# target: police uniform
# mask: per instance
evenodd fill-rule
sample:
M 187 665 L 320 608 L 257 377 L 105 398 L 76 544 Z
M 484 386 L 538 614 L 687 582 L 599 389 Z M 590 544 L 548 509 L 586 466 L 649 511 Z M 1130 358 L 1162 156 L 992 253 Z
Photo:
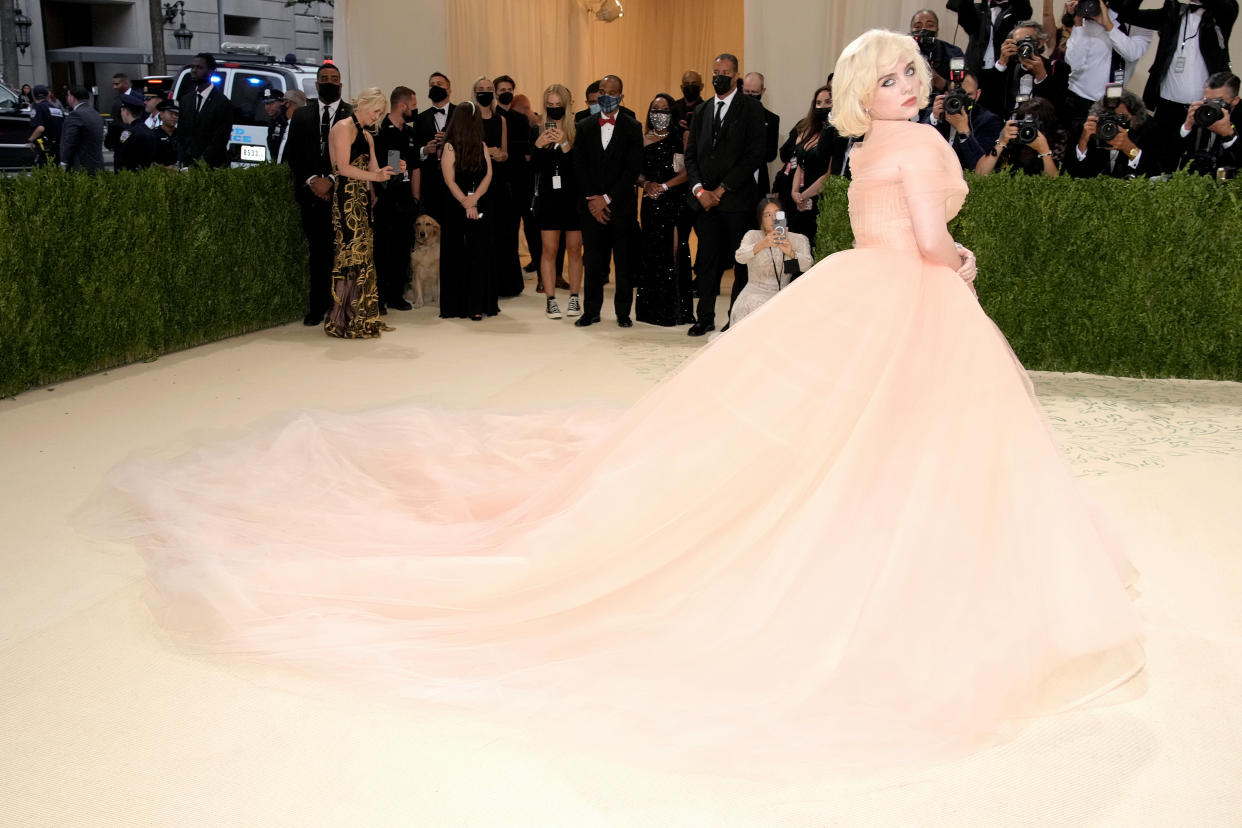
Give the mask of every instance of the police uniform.
M 44 130 L 37 141 L 36 164 L 41 166 L 45 163 L 55 164 L 57 161 L 65 117 L 64 111 L 58 106 L 54 105 L 47 99 L 48 93 L 47 87 L 40 85 L 33 90 L 36 100 L 32 110 L 30 121 L 32 131 L 41 125 Z
M 270 87 L 264 89 L 262 100 L 265 105 L 270 102 L 277 102 L 281 104 L 274 119 L 269 121 L 267 139 L 269 161 L 277 162 L 281 144 L 288 129 L 288 119 L 285 114 L 283 93 Z
M 375 184 L 377 199 L 374 214 L 374 226 L 375 260 L 381 309 L 392 306 L 404 310 L 410 307 L 403 297 L 409 271 L 410 255 L 413 244 L 413 223 L 418 213 L 418 204 L 413 197 L 410 180 L 399 173 L 384 183 Z M 388 151 L 393 150 L 399 151 L 407 166 L 407 173 L 417 168 L 420 147 L 417 135 L 411 123 L 398 128 L 388 116 L 380 123 L 374 142 L 376 158 L 380 169 L 388 164 Z
M 146 125 L 144 120 L 136 120 L 122 128 L 114 154 L 117 170 L 140 170 L 150 166 L 155 161 L 158 143 L 156 137 Z M 122 106 L 144 106 L 142 98 L 131 92 L 121 96 Z
M 178 147 L 176 131 L 170 134 L 162 128 L 162 124 L 152 132 L 157 140 L 155 158 L 155 163 L 164 166 L 176 166 L 178 162 Z M 179 105 L 175 100 L 165 99 L 157 106 L 157 115 L 169 110 L 179 113 Z

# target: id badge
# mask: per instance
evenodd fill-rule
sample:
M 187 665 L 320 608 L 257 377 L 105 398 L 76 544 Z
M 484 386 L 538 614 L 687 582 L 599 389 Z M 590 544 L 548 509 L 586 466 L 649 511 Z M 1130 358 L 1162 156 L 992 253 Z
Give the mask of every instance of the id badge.
M 1186 56 L 1178 54 L 1172 65 L 1172 71 L 1177 74 L 1180 74 L 1184 72 L 1186 65 Z
M 560 190 L 562 187 L 562 181 L 561 176 L 557 175 L 553 175 L 551 181 L 553 190 Z

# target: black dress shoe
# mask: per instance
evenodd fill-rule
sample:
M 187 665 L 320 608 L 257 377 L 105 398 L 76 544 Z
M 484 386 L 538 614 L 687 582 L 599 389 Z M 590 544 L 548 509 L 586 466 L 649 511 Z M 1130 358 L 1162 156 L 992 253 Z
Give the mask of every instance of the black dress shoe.
M 714 324 L 710 323 L 697 323 L 688 330 L 688 335 L 692 337 L 704 336 L 707 333 L 715 330 Z
M 402 298 L 388 303 L 388 308 L 403 311 L 408 311 L 413 309 L 413 306 L 408 302 Z
M 311 312 L 304 317 L 303 322 L 304 326 L 310 327 L 319 325 L 323 323 L 324 314 Z
M 628 315 L 622 315 L 617 317 L 617 323 L 619 327 L 626 328 L 632 327 L 633 323 L 631 319 Z
M 575 326 L 580 327 L 586 327 L 600 322 L 600 318 L 598 315 L 592 316 L 586 316 L 584 315 L 575 321 Z
M 538 271 L 538 264 L 532 261 L 523 267 L 523 271 L 526 273 L 534 273 Z
M 727 323 L 720 329 L 721 333 L 726 332 L 730 329 L 730 324 L 732 323 Z

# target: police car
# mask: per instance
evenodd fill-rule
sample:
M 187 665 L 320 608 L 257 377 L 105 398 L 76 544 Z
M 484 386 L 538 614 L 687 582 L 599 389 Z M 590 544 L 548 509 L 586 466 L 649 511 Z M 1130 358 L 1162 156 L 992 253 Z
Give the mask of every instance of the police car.
M 36 154 L 26 143 L 32 130 L 30 122 L 31 108 L 20 98 L 19 94 L 0 83 L 0 170 L 26 170 L 33 166 Z
M 221 53 L 216 54 L 217 69 L 210 78 L 231 101 L 234 109 L 234 128 L 228 144 L 233 167 L 246 166 L 270 161 L 267 143 L 267 116 L 262 102 L 263 90 L 268 87 L 282 92 L 299 89 L 312 99 L 317 95 L 315 83 L 318 65 L 277 62 L 267 44 L 239 44 L 224 42 Z M 175 77 L 172 96 L 177 100 L 192 88 L 187 65 Z

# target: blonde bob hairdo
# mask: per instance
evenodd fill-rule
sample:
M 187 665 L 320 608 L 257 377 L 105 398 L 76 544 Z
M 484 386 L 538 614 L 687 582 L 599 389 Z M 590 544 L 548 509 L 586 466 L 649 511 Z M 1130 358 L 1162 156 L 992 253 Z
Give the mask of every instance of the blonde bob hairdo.
M 354 110 L 363 107 L 375 111 L 381 118 L 388 112 L 388 98 L 379 87 L 369 87 L 364 89 L 353 99 L 352 104 Z
M 929 99 L 931 91 L 930 73 L 914 39 L 908 34 L 901 34 L 886 30 L 875 29 L 866 32 L 847 45 L 836 63 L 832 82 L 833 106 L 829 120 L 841 135 L 849 137 L 861 137 L 870 129 L 872 120 L 869 112 L 881 75 L 897 64 L 913 63 L 918 81 L 917 97 L 924 103 Z

